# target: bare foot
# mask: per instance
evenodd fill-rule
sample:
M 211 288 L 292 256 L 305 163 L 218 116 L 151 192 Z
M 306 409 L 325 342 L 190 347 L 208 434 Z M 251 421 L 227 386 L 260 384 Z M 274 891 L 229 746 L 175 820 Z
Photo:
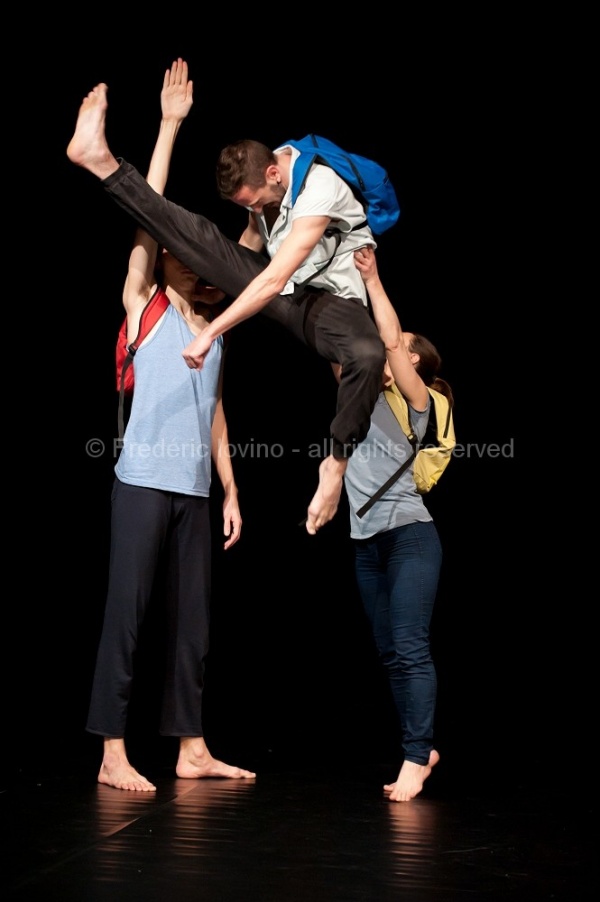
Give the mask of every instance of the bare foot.
M 384 785 L 384 791 L 390 792 L 389 801 L 407 801 L 415 797 L 422 791 L 424 783 L 430 774 L 433 767 L 439 762 L 440 758 L 439 754 L 434 748 L 430 754 L 428 765 L 420 765 L 406 760 L 402 765 L 396 783 Z
M 67 148 L 67 157 L 74 163 L 86 169 L 103 180 L 119 168 L 118 162 L 109 149 L 105 134 L 105 125 L 106 111 L 108 107 L 107 98 L 107 84 L 99 83 L 84 99 L 80 107 L 74 134 Z
M 333 519 L 338 508 L 343 485 L 343 478 L 347 465 L 347 460 L 339 460 L 330 455 L 321 462 L 319 469 L 319 484 L 316 492 L 308 508 L 308 514 L 306 524 L 306 531 L 313 536 L 320 528 Z
M 255 778 L 256 774 L 238 767 L 232 766 L 213 758 L 210 754 L 203 739 L 198 737 L 181 738 L 179 756 L 176 768 L 177 777 L 187 779 L 218 778 Z
M 104 745 L 104 754 L 98 777 L 98 782 L 121 790 L 148 792 L 156 791 L 156 787 L 134 769 L 128 761 L 123 740 L 117 739 L 106 739 Z

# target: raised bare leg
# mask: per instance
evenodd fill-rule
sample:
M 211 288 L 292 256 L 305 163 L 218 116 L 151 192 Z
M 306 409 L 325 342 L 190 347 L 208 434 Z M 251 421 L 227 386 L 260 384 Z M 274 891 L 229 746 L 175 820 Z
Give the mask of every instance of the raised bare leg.
M 106 178 L 119 168 L 119 163 L 112 154 L 106 141 L 105 128 L 106 111 L 108 107 L 107 96 L 107 84 L 101 83 L 94 87 L 83 101 L 80 107 L 74 134 L 67 148 L 67 156 L 73 163 L 84 168 L 94 175 L 101 179 Z
M 343 486 L 343 479 L 348 460 L 335 458 L 330 454 L 321 464 L 319 468 L 319 484 L 316 492 L 308 508 L 308 514 L 306 524 L 306 531 L 313 536 L 320 528 L 333 519 L 337 511 Z
M 433 767 L 439 762 L 440 758 L 439 754 L 434 748 L 430 754 L 428 765 L 420 765 L 406 760 L 402 765 L 397 779 L 395 783 L 384 785 L 384 791 L 391 793 L 389 797 L 390 801 L 408 801 L 416 796 L 422 791 L 424 783 L 430 774 Z
M 228 765 L 223 762 L 213 758 L 209 752 L 203 737 L 186 737 L 180 739 L 180 746 L 179 755 L 176 767 L 176 773 L 178 777 L 188 779 L 217 778 L 255 778 L 256 774 L 238 767 Z
M 156 791 L 156 787 L 134 769 L 130 764 L 128 760 L 123 739 L 104 739 L 104 754 L 98 777 L 98 782 L 121 790 L 148 792 Z

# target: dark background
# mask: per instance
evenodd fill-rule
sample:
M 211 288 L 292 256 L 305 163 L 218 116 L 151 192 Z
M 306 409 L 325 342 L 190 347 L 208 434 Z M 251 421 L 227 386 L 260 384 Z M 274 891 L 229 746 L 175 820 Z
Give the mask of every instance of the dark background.
M 272 146 L 313 131 L 386 166 L 403 211 L 397 225 L 379 239 L 379 271 L 406 329 L 426 333 L 443 354 L 443 374 L 454 388 L 458 453 L 428 500 L 446 554 L 431 636 L 439 675 L 438 746 L 448 761 L 480 763 L 494 750 L 502 764 L 557 762 L 561 755 L 560 711 L 574 700 L 569 681 L 578 665 L 567 624 L 554 614 L 560 581 L 549 540 L 555 504 L 533 478 L 531 373 L 523 374 L 523 355 L 531 354 L 530 310 L 534 306 L 527 271 L 529 131 L 523 88 L 505 75 L 520 62 L 508 61 L 489 34 L 452 44 L 400 27 L 371 45 L 369 33 L 334 39 L 320 31 L 298 46 L 298 34 L 274 26 L 273 45 L 265 50 L 265 21 L 235 29 L 235 40 L 214 30 L 194 37 L 183 22 L 175 39 L 156 21 L 154 42 L 131 40 L 116 18 L 88 41 L 83 25 L 76 40 L 59 39 L 51 46 L 30 124 L 32 150 L 44 152 L 43 167 L 32 167 L 31 242 L 21 240 L 23 284 L 39 281 L 33 328 L 38 344 L 33 370 L 29 514 L 24 517 L 15 594 L 17 662 L 6 685 L 15 709 L 8 764 L 16 767 L 40 757 L 89 754 L 96 768 L 100 744 L 83 731 L 105 596 L 117 409 L 113 346 L 124 314 L 120 298 L 135 224 L 104 194 L 98 180 L 68 162 L 65 152 L 82 98 L 100 80 L 109 84 L 108 140 L 112 150 L 145 172 L 158 128 L 163 73 L 179 54 L 189 61 L 195 104 L 177 139 L 166 195 L 211 217 L 234 239 L 242 232 L 245 212 L 217 198 L 213 170 L 220 147 L 239 137 L 253 137 Z M 278 753 L 316 757 L 397 758 L 394 716 L 355 589 L 345 499 L 335 520 L 313 538 L 298 525 L 317 485 L 318 462 L 304 450 L 327 439 L 336 390 L 328 365 L 260 316 L 234 329 L 227 364 L 225 402 L 232 444 L 247 451 L 234 461 L 244 521 L 243 537 L 227 554 L 220 551 L 219 488 L 214 486 L 215 550 L 212 644 L 207 670 L 205 715 L 210 750 L 250 766 Z M 139 680 L 132 706 L 130 743 L 175 758 L 168 740 L 155 740 L 160 673 L 160 613 L 152 614 L 140 649 Z M 256 457 L 258 444 L 280 445 L 280 457 Z M 96 458 L 85 449 L 99 438 L 107 451 Z

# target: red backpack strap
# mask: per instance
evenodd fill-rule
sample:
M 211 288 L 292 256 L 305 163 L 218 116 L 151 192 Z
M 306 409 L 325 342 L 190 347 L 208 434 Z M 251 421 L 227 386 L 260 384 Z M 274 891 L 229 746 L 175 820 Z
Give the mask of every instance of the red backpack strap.
M 170 302 L 162 288 L 157 287 L 144 307 L 140 316 L 138 332 L 134 341 L 127 346 L 127 353 L 121 365 L 119 387 L 118 422 L 118 438 L 122 441 L 125 429 L 125 422 L 124 411 L 126 394 L 131 394 L 133 390 L 133 373 L 127 374 L 133 362 L 133 359 L 140 345 L 166 310 Z M 126 335 L 126 319 L 121 329 L 121 334 L 125 328 Z
M 129 344 L 129 353 L 134 356 L 139 346 L 165 311 L 169 305 L 169 299 L 161 287 L 157 287 L 144 307 L 140 316 L 139 326 L 137 335 L 134 341 Z

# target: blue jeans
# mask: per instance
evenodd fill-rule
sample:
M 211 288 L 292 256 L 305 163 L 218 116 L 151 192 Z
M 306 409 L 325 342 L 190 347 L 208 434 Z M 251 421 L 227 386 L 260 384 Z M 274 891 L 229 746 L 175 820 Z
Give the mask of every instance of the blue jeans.
M 433 746 L 434 717 L 437 688 L 437 677 L 431 654 L 429 630 L 437 589 L 442 559 L 442 549 L 434 522 L 415 522 L 386 531 L 366 540 L 354 540 L 355 556 L 355 569 L 359 592 L 369 621 L 380 660 L 387 671 L 394 702 L 400 719 L 404 759 L 426 766 Z

